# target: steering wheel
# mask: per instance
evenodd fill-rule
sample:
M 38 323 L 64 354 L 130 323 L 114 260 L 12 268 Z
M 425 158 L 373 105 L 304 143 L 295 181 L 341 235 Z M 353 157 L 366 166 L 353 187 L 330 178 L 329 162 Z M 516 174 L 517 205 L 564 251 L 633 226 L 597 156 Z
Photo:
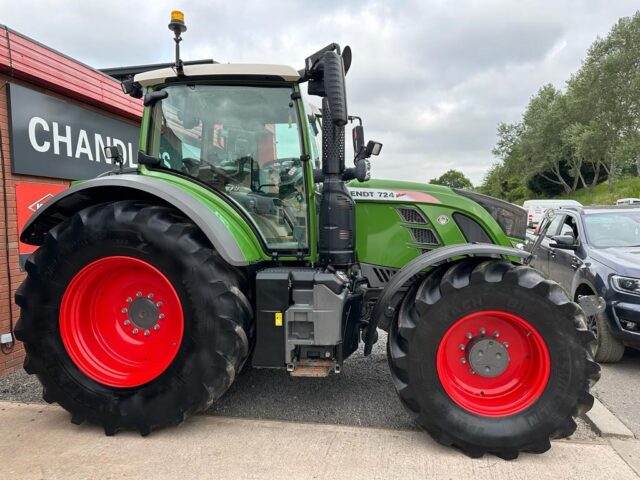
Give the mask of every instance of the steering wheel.
M 219 168 L 214 166 L 208 162 L 198 159 L 191 157 L 185 157 L 182 159 L 183 167 L 183 172 L 188 174 L 194 176 L 198 177 L 201 169 L 208 169 L 212 172 L 221 177 L 228 182 L 233 184 L 237 183 L 236 179 L 227 173 L 223 170 Z M 198 170 L 195 175 L 191 170 L 195 168 L 199 169 Z
M 301 179 L 304 173 L 304 167 L 299 158 L 292 157 L 290 158 L 277 159 L 269 161 L 261 165 L 260 168 L 263 171 L 276 171 L 279 175 L 280 181 L 277 186 L 280 187 L 294 184 L 300 182 Z M 270 185 L 259 185 L 262 186 L 272 186 Z

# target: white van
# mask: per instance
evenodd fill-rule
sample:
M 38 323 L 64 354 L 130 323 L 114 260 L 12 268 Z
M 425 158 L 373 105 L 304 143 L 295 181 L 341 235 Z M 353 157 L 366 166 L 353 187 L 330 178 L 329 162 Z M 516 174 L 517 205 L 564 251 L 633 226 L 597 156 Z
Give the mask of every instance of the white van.
M 532 228 L 536 226 L 543 218 L 544 214 L 547 209 L 555 209 L 570 206 L 582 206 L 581 203 L 574 200 L 548 199 L 544 199 L 542 200 L 528 200 L 523 203 L 523 207 L 528 211 L 528 226 Z
M 618 199 L 615 204 L 616 205 L 633 205 L 640 204 L 640 198 L 624 198 L 622 199 Z

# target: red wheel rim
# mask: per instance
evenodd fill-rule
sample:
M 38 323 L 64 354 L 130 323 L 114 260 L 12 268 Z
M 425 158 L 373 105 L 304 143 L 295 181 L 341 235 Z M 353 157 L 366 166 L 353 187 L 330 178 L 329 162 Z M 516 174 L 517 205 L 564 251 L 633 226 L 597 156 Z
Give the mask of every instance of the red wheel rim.
M 180 346 L 183 334 L 184 320 L 180 300 L 170 281 L 155 267 L 140 259 L 122 256 L 112 256 L 97 260 L 84 267 L 70 282 L 64 294 L 60 309 L 59 322 L 62 341 L 71 359 L 82 372 L 95 381 L 109 386 L 125 388 L 142 385 L 158 377 L 173 361 Z
M 546 387 L 550 373 L 550 358 L 546 344 L 537 330 L 528 322 L 519 316 L 498 310 L 476 312 L 460 319 L 449 328 L 444 335 L 437 351 L 437 372 L 443 388 L 453 401 L 469 412 L 488 417 L 502 417 L 517 413 L 531 406 L 540 396 Z M 491 361 L 498 362 L 491 373 L 492 366 L 482 362 L 490 361 L 486 358 L 479 360 L 484 352 L 491 352 Z

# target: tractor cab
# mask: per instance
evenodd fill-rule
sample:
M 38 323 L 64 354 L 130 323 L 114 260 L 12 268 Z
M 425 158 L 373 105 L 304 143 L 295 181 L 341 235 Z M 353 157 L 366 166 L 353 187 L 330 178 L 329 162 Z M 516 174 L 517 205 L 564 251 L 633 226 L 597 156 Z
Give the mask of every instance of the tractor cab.
M 308 250 L 308 242 L 309 193 L 314 189 L 309 176 L 310 166 L 306 160 L 310 155 L 305 131 L 307 127 L 299 103 L 296 99 L 298 73 L 290 67 L 272 67 L 273 74 L 267 77 L 261 65 L 214 65 L 186 66 L 184 79 L 163 77 L 174 72 L 150 72 L 137 79 L 142 85 L 153 86 L 155 92 L 164 92 L 167 97 L 150 105 L 146 149 L 152 168 L 174 172 L 199 182 L 231 199 L 250 219 L 269 250 Z
M 341 228 L 326 230 L 320 238 L 325 247 L 324 262 L 335 262 L 334 254 L 325 250 L 350 250 L 340 253 L 344 265 L 354 262 L 353 205 L 344 186 L 344 180 L 356 179 L 363 181 L 369 178 L 369 157 L 378 153 L 381 145 L 375 142 L 365 145 L 361 119 L 347 116 L 345 85 L 345 73 L 352 61 L 349 47 L 342 52 L 337 44 L 331 44 L 305 60 L 305 68 L 299 71 L 285 65 L 231 64 L 208 63 L 183 65 L 177 52 L 176 67 L 140 73 L 126 86 L 134 96 L 144 96 L 145 110 L 139 161 L 143 175 L 147 170 L 171 172 L 197 182 L 228 199 L 250 222 L 261 241 L 266 254 L 280 256 L 289 254 L 315 261 L 317 248 L 316 216 L 336 215 Z M 345 123 L 355 118 L 360 122 L 353 132 L 355 159 L 353 168 L 345 168 L 344 139 Z M 301 83 L 308 83 L 309 93 L 323 98 L 322 111 L 312 107 L 307 111 L 300 92 Z M 324 149 L 320 166 L 320 149 L 315 136 L 320 132 Z M 323 183 L 322 192 L 316 192 L 316 185 Z M 341 245 L 328 247 L 329 242 Z

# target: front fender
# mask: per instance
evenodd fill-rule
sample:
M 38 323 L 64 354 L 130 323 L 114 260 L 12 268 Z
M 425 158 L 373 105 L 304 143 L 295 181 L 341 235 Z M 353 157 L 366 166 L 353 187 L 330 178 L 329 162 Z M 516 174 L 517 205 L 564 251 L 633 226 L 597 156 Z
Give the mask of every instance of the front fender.
M 184 188 L 178 183 L 145 175 L 123 174 L 96 178 L 74 185 L 48 202 L 33 215 L 26 224 L 20 236 L 22 242 L 33 245 L 41 245 L 49 230 L 82 209 L 99 203 L 131 199 L 150 200 L 175 207 L 195 223 L 223 258 L 232 265 L 245 266 L 265 259 L 259 240 L 247 225 L 247 221 L 222 198 L 201 187 L 197 188 L 203 192 L 192 190 L 196 187 Z
M 506 256 L 526 259 L 530 257 L 530 253 L 522 250 L 491 244 L 460 244 L 436 249 L 415 258 L 394 274 L 383 290 L 374 306 L 366 332 L 364 355 L 368 356 L 371 352 L 376 335 L 376 329 L 382 317 L 386 316 L 390 318 L 394 316 L 397 308 L 398 299 L 394 300 L 395 294 L 413 277 L 425 269 L 463 257 L 485 257 Z

